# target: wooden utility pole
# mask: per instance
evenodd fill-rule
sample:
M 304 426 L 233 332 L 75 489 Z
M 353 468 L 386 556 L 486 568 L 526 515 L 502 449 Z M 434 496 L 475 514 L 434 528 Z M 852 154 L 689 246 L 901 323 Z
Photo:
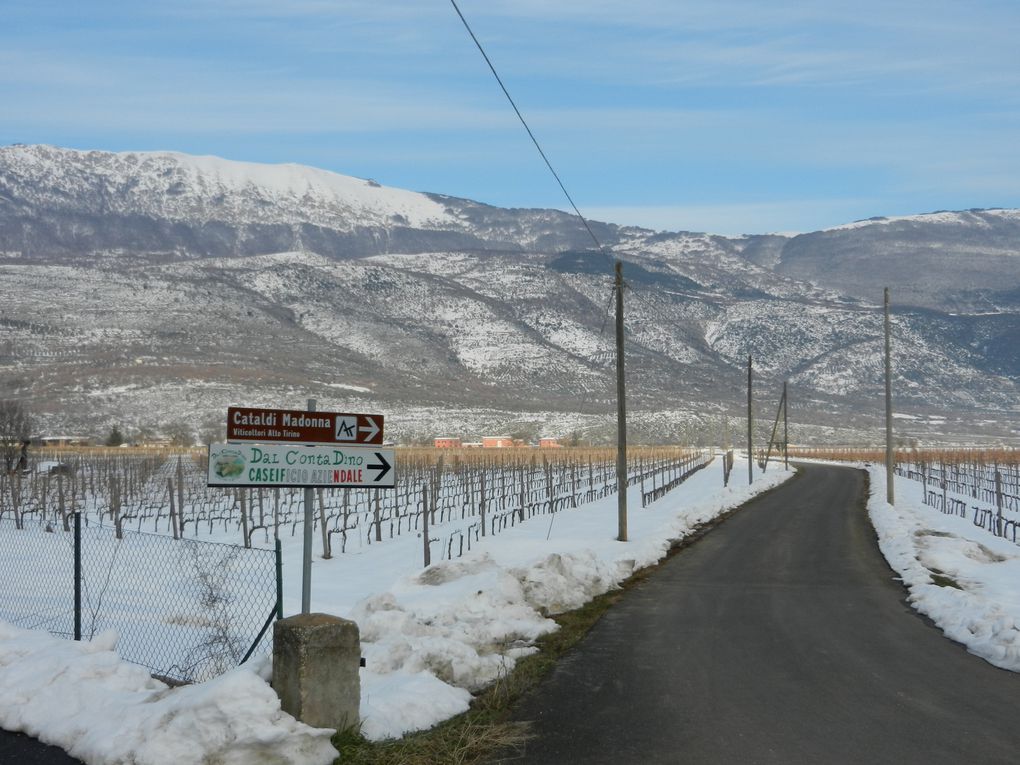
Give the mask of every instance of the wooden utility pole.
M 763 474 L 767 469 L 767 465 L 771 454 L 781 415 L 783 415 L 785 424 L 786 389 L 786 385 L 784 381 L 783 392 L 780 399 L 774 424 L 770 435 L 762 470 Z
M 749 485 L 753 483 L 753 424 L 752 401 L 752 356 L 748 355 L 748 361 L 747 384 L 747 441 L 748 463 L 748 471 Z
M 616 336 L 617 405 L 618 423 L 618 443 L 617 466 L 618 496 L 618 541 L 627 541 L 627 449 L 624 348 L 623 289 L 622 262 L 617 260 L 615 264 Z
M 889 288 L 885 287 L 884 292 L 885 378 L 886 438 L 886 462 L 887 502 L 892 505 L 894 501 L 894 460 L 892 422 L 892 382 L 891 359 L 890 304 Z
M 789 468 L 788 457 L 788 409 L 787 386 L 787 382 L 784 380 L 783 391 L 783 412 L 784 434 L 784 468 L 788 470 Z

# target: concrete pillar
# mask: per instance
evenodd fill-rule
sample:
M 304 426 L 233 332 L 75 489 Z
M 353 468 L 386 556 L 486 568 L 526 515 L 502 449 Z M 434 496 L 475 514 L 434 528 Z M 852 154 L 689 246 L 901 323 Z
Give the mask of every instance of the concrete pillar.
M 360 725 L 360 638 L 357 623 L 320 612 L 296 615 L 274 622 L 274 637 L 272 685 L 280 699 L 284 711 L 310 726 L 342 730 Z

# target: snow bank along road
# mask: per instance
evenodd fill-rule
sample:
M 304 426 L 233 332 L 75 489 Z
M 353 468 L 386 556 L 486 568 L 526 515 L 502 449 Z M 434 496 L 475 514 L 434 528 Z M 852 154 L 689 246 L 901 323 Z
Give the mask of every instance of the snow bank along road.
M 614 606 L 536 693 L 522 702 L 515 716 L 534 721 L 535 738 L 527 747 L 525 763 L 784 763 L 1016 763 L 1020 758 L 1016 713 L 1020 676 L 991 666 L 944 637 L 905 603 L 905 590 L 880 554 L 864 508 L 864 477 L 859 469 L 802 465 L 803 475 L 756 500 L 639 585 Z

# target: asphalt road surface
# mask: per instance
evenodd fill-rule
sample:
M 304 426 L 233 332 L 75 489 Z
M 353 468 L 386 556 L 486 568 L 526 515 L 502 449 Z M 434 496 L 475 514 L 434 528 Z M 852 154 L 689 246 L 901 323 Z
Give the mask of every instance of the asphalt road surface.
M 71 757 L 63 750 L 57 747 L 49 746 L 22 734 L 0 730 L 0 765 L 81 765 L 80 761 Z
M 605 615 L 536 692 L 520 702 L 514 717 L 533 721 L 534 738 L 516 761 L 530 764 L 613 763 L 619 765 L 661 763 L 954 763 L 1020 763 L 1020 675 L 994 668 L 948 639 L 905 604 L 906 591 L 882 557 L 864 509 L 862 472 L 845 468 L 802 466 L 802 475 L 739 511 L 631 591 Z

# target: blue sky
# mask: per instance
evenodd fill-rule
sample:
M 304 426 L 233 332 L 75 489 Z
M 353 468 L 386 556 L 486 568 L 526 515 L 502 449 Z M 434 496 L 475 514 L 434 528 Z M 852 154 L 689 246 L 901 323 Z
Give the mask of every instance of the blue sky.
M 866 217 L 977 207 L 1020 207 L 1020 2 L 1013 0 L 838 2 L 735 0 L 457 0 L 582 212 L 595 219 L 667 229 L 741 233 L 812 230 Z M 260 162 L 298 162 L 406 188 L 467 197 L 502 206 L 568 207 L 447 0 L 168 0 L 161 3 L 23 0 L 0 0 L 0 143 L 41 143 L 100 150 L 172 150 Z

